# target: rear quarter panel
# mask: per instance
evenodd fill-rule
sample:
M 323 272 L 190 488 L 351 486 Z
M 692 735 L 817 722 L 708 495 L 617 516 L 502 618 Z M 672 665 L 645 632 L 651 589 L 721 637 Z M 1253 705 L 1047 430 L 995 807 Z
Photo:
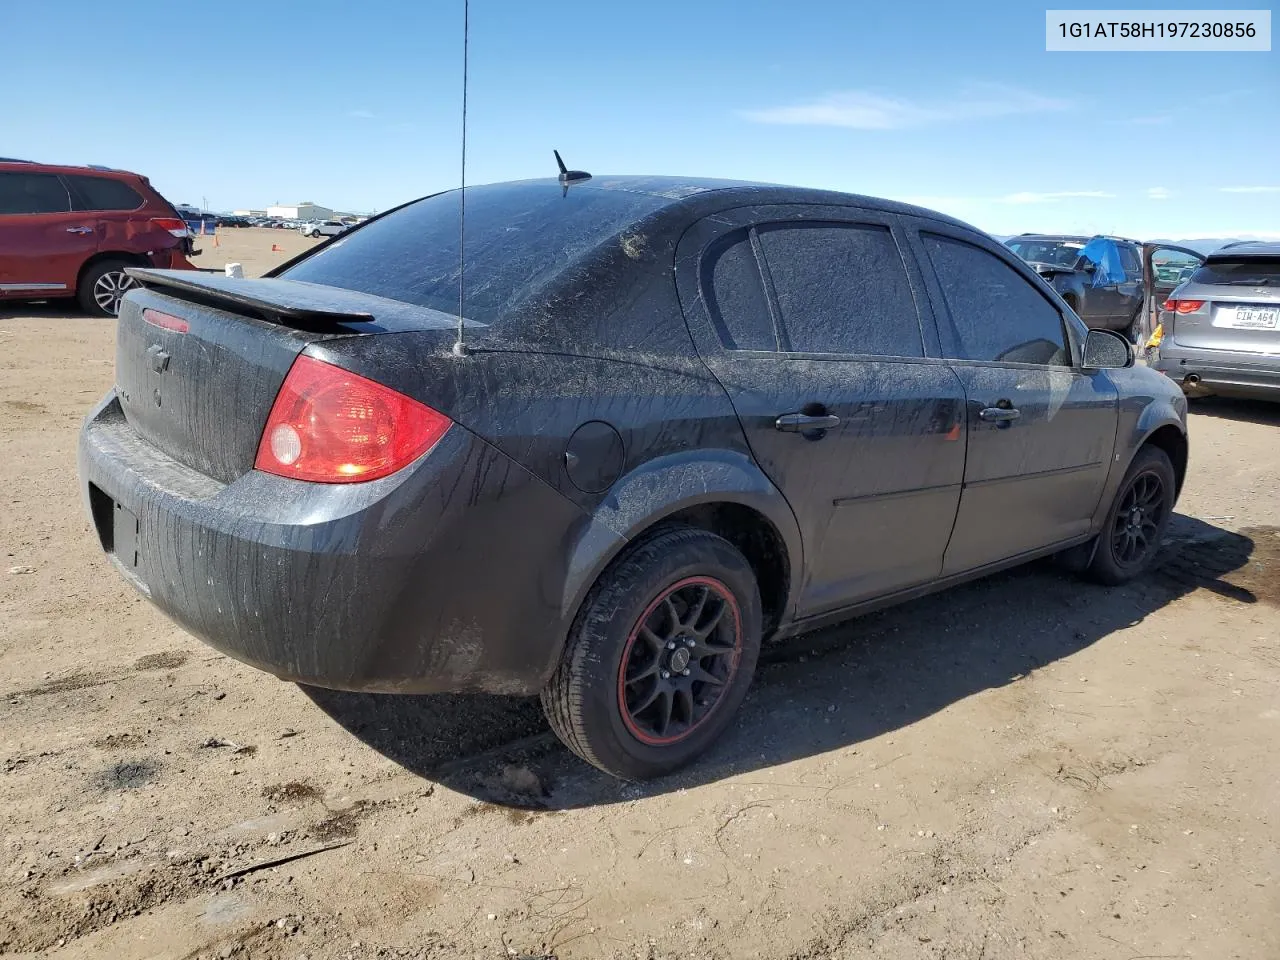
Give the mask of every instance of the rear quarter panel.
M 364 339 L 332 340 L 310 346 L 307 353 L 379 380 L 447 414 L 517 462 L 596 522 L 586 535 L 573 541 L 563 582 L 555 587 L 563 617 L 569 622 L 593 581 L 626 544 L 669 515 L 698 504 L 729 501 L 753 508 L 775 525 L 795 564 L 800 560 L 799 533 L 788 504 L 753 462 L 737 418 L 721 386 L 698 360 L 668 356 L 592 357 L 544 353 L 479 350 L 460 359 L 448 351 L 449 337 L 397 333 Z M 593 473 L 598 489 L 582 489 L 570 472 L 568 453 L 591 457 L 591 449 L 579 450 L 573 437 L 584 424 L 607 424 L 617 433 L 622 459 Z

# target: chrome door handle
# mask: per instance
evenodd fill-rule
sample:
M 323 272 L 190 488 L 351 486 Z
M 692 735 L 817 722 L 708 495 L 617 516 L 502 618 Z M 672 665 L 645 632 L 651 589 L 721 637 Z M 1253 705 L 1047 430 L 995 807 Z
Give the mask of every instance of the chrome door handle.
M 840 418 L 835 415 L 808 415 L 800 413 L 791 413 L 779 416 L 775 422 L 775 428 L 780 431 L 805 433 L 813 431 L 823 431 L 835 428 L 841 423 Z
M 93 228 L 88 226 L 77 226 L 75 227 L 70 227 L 66 228 L 66 232 L 81 235 L 93 233 Z
M 1005 423 L 1020 419 L 1020 411 L 1014 408 L 992 407 L 983 408 L 979 413 L 979 418 L 986 422 Z

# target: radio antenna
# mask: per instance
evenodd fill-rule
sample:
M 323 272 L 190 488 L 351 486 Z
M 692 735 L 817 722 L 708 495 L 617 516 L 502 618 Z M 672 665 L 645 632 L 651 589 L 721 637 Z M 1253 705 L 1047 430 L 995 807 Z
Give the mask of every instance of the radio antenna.
M 469 31 L 469 0 L 464 0 L 463 72 L 462 83 L 460 224 L 457 338 L 452 351 L 455 356 L 466 356 L 469 352 L 465 342 L 464 316 L 465 298 L 465 204 L 466 182 L 467 103 Z

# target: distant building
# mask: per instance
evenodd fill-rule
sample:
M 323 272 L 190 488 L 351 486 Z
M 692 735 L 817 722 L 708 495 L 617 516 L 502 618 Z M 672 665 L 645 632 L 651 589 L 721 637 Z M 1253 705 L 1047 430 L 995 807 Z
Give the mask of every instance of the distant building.
M 268 212 L 264 209 L 239 209 L 233 211 L 233 215 L 243 217 L 266 217 Z
M 332 219 L 334 210 L 306 201 L 293 205 L 279 205 L 269 206 L 266 211 L 266 216 L 279 219 L 312 220 Z

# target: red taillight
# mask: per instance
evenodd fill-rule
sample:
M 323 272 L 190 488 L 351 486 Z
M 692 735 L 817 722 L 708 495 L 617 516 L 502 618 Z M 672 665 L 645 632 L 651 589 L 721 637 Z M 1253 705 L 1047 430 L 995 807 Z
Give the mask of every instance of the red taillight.
M 150 222 L 158 228 L 167 231 L 176 237 L 188 237 L 190 232 L 185 221 L 179 218 L 151 218 Z
M 163 329 L 186 334 L 189 330 L 189 323 L 184 319 L 149 308 L 143 310 L 143 318 L 145 322 Z
M 315 482 L 340 483 L 368 481 L 392 474 L 428 452 L 446 433 L 452 422 L 448 417 L 381 384 L 314 358 L 300 356 L 293 364 L 276 399 L 263 432 L 255 462 L 255 469 L 281 476 Z
M 1168 312 L 1173 312 L 1179 314 L 1188 314 L 1197 311 L 1203 307 L 1205 301 L 1199 300 L 1181 300 L 1169 299 L 1163 304 L 1163 309 Z

